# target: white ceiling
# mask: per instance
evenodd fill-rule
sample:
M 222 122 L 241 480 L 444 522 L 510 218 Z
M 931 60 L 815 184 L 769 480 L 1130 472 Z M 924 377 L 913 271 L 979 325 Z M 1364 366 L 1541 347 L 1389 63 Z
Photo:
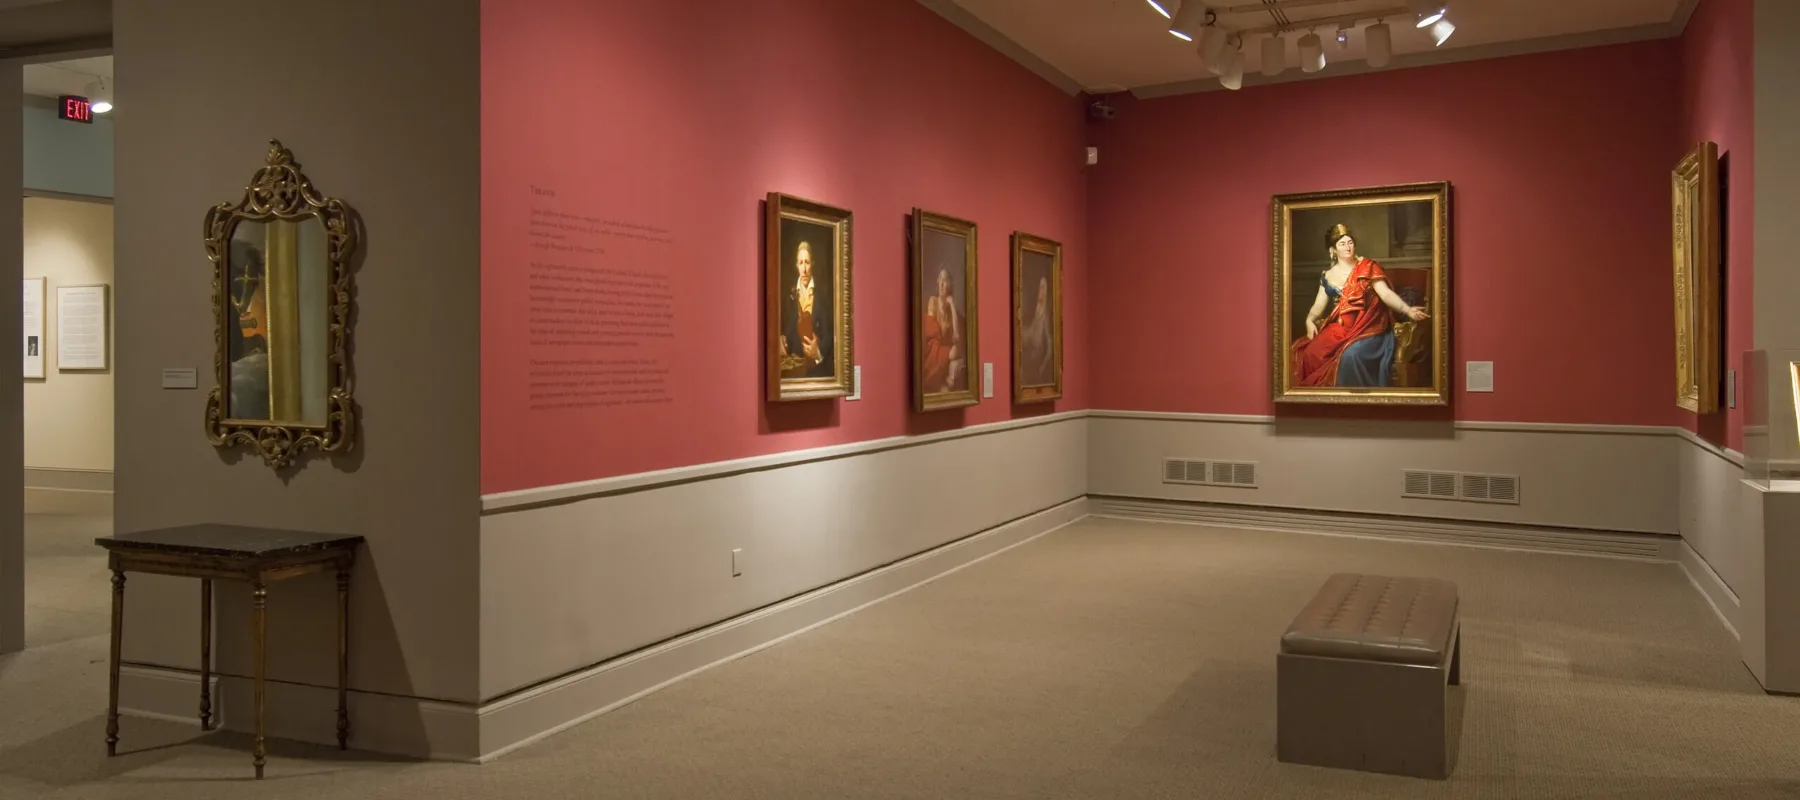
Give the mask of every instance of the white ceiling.
M 53 98 L 66 94 L 86 95 L 88 84 L 98 77 L 112 78 L 112 56 L 103 56 L 34 64 L 27 64 L 22 67 L 25 94 Z
M 1219 88 L 1191 44 L 1168 34 L 1169 22 L 1144 0 L 920 0 L 944 16 L 1071 91 L 1078 89 L 1095 94 L 1128 90 L 1146 96 Z M 1387 18 L 1393 33 L 1393 68 L 1675 35 L 1684 24 L 1696 0 L 1452 0 L 1448 9 L 1457 31 L 1440 48 L 1399 13 Z M 1226 30 L 1245 31 L 1277 25 L 1277 16 L 1266 9 L 1226 12 L 1248 6 L 1277 5 L 1291 27 L 1287 47 L 1289 69 L 1275 80 L 1322 78 L 1368 70 L 1363 61 L 1362 23 L 1350 32 L 1347 47 L 1335 41 L 1336 24 L 1316 29 L 1326 43 L 1327 67 L 1321 73 L 1305 74 L 1295 68 L 1295 38 L 1306 33 L 1304 22 L 1342 15 L 1405 11 L 1406 0 L 1203 0 L 1218 13 L 1217 23 Z M 1271 81 L 1259 75 L 1261 35 L 1245 36 L 1246 86 Z

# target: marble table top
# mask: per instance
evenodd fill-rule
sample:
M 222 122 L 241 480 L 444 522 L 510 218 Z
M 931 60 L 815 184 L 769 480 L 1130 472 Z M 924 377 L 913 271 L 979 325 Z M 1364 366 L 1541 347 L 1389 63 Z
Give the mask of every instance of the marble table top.
M 204 523 L 172 527 L 96 538 L 95 543 L 108 550 L 124 552 L 147 552 L 236 557 L 249 559 L 283 557 L 322 551 L 352 548 L 364 541 L 362 536 L 330 534 L 212 523 Z

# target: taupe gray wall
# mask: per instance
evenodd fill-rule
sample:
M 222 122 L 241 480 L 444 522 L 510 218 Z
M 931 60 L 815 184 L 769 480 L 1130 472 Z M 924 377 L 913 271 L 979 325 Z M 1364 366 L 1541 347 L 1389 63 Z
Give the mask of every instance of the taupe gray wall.
M 1800 130 L 1800 91 L 1795 80 L 1800 73 L 1800 4 L 1789 0 L 1755 0 L 1754 87 L 1754 309 L 1753 324 L 1754 348 L 1764 350 L 1800 348 L 1800 313 L 1795 312 L 1795 298 L 1800 297 L 1800 227 L 1794 224 L 1795 211 L 1800 210 L 1800 147 L 1795 147 L 1795 131 Z M 1786 393 L 1772 375 L 1768 387 L 1771 395 L 1785 398 Z
M 8 373 L 0 382 L 0 448 L 0 653 L 17 651 L 24 647 L 24 590 L 22 438 L 22 373 Z M 7 281 L 22 280 L 22 196 L 23 170 L 22 73 L 17 63 L 0 61 L 0 277 Z M 0 326 L 19 326 L 21 310 L 19 303 L 0 303 Z
M 113 466 L 113 370 L 62 372 L 55 367 L 58 349 L 56 295 L 58 286 L 115 284 L 112 204 L 45 197 L 27 197 L 24 202 L 24 277 L 44 277 L 44 379 L 27 380 L 24 389 L 24 463 L 28 470 L 59 470 L 109 473 Z
M 116 528 L 122 533 L 204 520 L 360 534 L 369 538 L 354 579 L 351 681 L 353 689 L 456 701 L 474 700 L 478 690 L 479 0 L 315 0 L 308 3 L 115 0 L 117 321 Z M 356 274 L 352 360 L 362 425 L 356 452 L 338 463 L 314 459 L 292 474 L 277 475 L 242 449 L 221 453 L 204 439 L 201 424 L 214 356 L 211 273 L 202 248 L 201 223 L 209 206 L 239 199 L 273 137 L 290 147 L 318 188 L 353 205 L 367 223 L 363 257 Z M 270 588 L 272 678 L 327 686 L 335 683 L 332 582 L 312 577 Z M 127 592 L 126 659 L 181 668 L 198 664 L 197 590 L 193 581 L 132 577 Z M 219 619 L 219 669 L 247 675 L 247 589 L 223 586 Z M 203 376 L 200 391 L 160 389 L 160 369 L 197 367 Z
M 1148 414 L 1121 418 L 1098 411 L 1090 423 L 1090 491 L 1097 495 L 1212 502 L 1368 514 L 1381 514 L 1664 534 L 1678 532 L 1678 441 L 1672 429 L 1448 423 L 1318 420 L 1210 419 Z M 1402 497 L 1404 469 L 1519 475 L 1520 504 L 1510 505 Z M 1257 488 L 1198 486 L 1162 483 L 1161 466 L 1164 458 L 1257 462 Z
M 769 469 L 696 481 L 674 474 L 664 486 L 597 499 L 489 515 L 482 520 L 482 695 L 489 699 L 857 574 L 1082 496 L 1086 491 L 1087 421 L 1078 416 L 1044 424 L 1001 423 L 998 430 Z M 731 576 L 732 549 L 742 549 L 740 577 Z

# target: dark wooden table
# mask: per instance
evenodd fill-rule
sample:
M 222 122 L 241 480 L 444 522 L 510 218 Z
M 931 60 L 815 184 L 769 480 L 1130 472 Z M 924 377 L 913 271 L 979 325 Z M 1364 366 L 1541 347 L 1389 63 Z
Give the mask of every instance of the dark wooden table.
M 108 756 L 116 755 L 119 729 L 118 705 L 125 571 L 197 578 L 201 580 L 201 676 L 200 722 L 203 730 L 213 729 L 211 694 L 212 582 L 219 579 L 249 582 L 253 597 L 253 691 L 255 711 L 254 766 L 257 780 L 263 777 L 265 761 L 264 724 L 266 661 L 266 596 L 268 583 L 328 570 L 336 571 L 338 595 L 338 690 L 337 735 L 340 749 L 347 748 L 349 725 L 347 709 L 347 662 L 348 589 L 355 553 L 364 538 L 218 524 L 198 524 L 97 538 L 95 543 L 108 550 L 113 579 L 109 704 L 106 727 Z

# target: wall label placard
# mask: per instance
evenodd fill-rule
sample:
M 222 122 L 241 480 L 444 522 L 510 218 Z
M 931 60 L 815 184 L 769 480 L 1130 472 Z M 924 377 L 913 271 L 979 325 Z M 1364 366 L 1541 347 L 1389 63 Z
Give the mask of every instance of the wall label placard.
M 197 389 L 197 368 L 163 368 L 161 372 L 161 389 Z
M 104 370 L 108 368 L 109 343 L 108 328 L 108 285 L 59 286 L 56 293 L 58 342 L 57 365 L 59 370 Z

